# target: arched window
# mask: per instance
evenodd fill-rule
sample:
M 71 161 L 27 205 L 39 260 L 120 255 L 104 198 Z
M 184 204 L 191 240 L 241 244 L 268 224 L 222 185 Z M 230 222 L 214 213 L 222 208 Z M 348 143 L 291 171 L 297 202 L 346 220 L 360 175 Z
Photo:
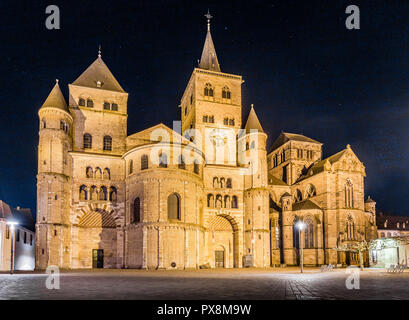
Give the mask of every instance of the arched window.
M 299 189 L 297 189 L 294 197 L 295 202 L 299 202 L 303 200 L 302 193 Z
M 174 193 L 168 196 L 168 219 L 176 219 L 180 220 L 180 196 L 176 193 Z
M 198 161 L 195 159 L 194 162 L 194 172 L 195 174 L 199 174 L 199 171 L 200 169 Z
M 229 177 L 226 181 L 226 188 L 232 188 L 232 179 L 230 178 Z
M 238 208 L 238 203 L 237 196 L 234 196 L 232 197 L 231 208 Z
M 229 119 L 228 118 L 224 118 L 223 120 L 223 124 L 226 125 L 230 124 L 229 123 Z
M 89 200 L 95 200 L 99 199 L 97 197 L 97 190 L 96 186 L 93 185 L 92 187 L 91 185 L 90 192 Z
M 135 199 L 133 205 L 133 218 L 132 222 L 135 223 L 137 223 L 141 221 L 141 217 L 140 212 L 141 211 L 140 204 L 140 198 L 138 197 L 136 198 Z
M 213 97 L 214 95 L 214 90 L 211 84 L 210 83 L 206 83 L 204 90 L 204 96 L 207 97 Z
M 285 162 L 286 160 L 285 156 L 285 152 L 284 149 L 281 153 L 281 162 Z
M 67 125 L 65 121 L 64 120 L 60 120 L 60 130 L 62 130 L 66 132 L 67 128 Z
M 293 246 L 295 249 L 299 249 L 299 230 L 297 226 L 299 220 L 297 217 L 294 219 L 293 226 Z
M 222 197 L 219 193 L 219 195 L 216 195 L 215 206 L 217 208 L 222 208 Z
M 98 167 L 96 168 L 95 169 L 95 178 L 98 179 L 102 179 L 102 170 Z
M 249 144 L 249 142 L 246 142 L 246 150 L 249 150 L 250 149 Z
M 167 159 L 167 155 L 165 153 L 161 153 L 159 156 L 159 167 L 166 168 L 167 168 L 168 163 Z
M 233 119 L 229 119 L 229 124 L 230 126 L 234 126 L 235 124 L 235 120 Z
M 109 136 L 104 136 L 103 145 L 103 150 L 107 151 L 111 151 L 112 149 L 112 138 Z
M 220 188 L 224 188 L 225 186 L 225 178 L 221 177 L 223 178 L 220 178 Z
M 84 149 L 88 149 L 92 148 L 92 136 L 90 134 L 86 133 L 85 133 L 83 137 L 83 145 Z
M 92 166 L 91 168 L 90 166 L 86 168 L 86 177 L 89 178 L 93 178 L 93 171 Z
M 132 174 L 133 172 L 133 160 L 131 160 L 133 159 L 129 160 L 128 165 L 128 174 Z
M 87 100 L 87 107 L 93 108 L 92 107 L 94 106 L 93 101 L 94 100 L 88 99 Z
M 349 216 L 348 217 L 346 223 L 346 232 L 347 240 L 355 240 L 355 224 L 353 219 L 351 215 Z
M 180 155 L 178 161 L 178 168 L 180 169 L 184 169 L 186 168 L 185 163 L 184 156 L 182 155 Z
M 46 120 L 43 118 L 41 121 L 41 127 L 45 129 L 46 127 Z
M 224 208 L 230 208 L 231 204 L 230 197 L 227 195 L 225 195 L 224 200 Z
M 389 232 L 387 232 L 387 236 L 388 238 L 391 237 L 391 233 Z
M 79 196 L 80 200 L 88 200 L 87 189 L 88 188 L 84 185 L 83 184 L 80 188 L 79 192 Z
M 304 243 L 305 248 L 314 248 L 314 225 L 312 221 L 313 220 L 307 219 L 305 222 L 305 228 L 304 233 L 305 237 L 305 245 Z
M 354 206 L 353 189 L 353 185 L 351 180 L 349 179 L 346 180 L 345 189 L 345 207 L 348 208 L 353 208 Z
M 109 168 L 105 168 L 104 170 L 103 177 L 104 179 L 108 179 L 109 181 L 110 177 L 110 170 Z
M 105 109 L 103 110 L 110 110 L 110 103 L 108 102 L 104 102 L 103 108 Z
M 210 123 L 214 123 L 214 116 L 212 115 L 213 116 L 209 116 L 208 121 Z
M 214 205 L 214 198 L 213 194 L 208 194 L 207 197 L 207 207 L 213 207 Z
M 231 93 L 228 87 L 226 85 L 222 90 L 222 98 L 225 99 L 230 100 L 231 98 Z
M 108 192 L 106 187 L 104 186 L 102 186 L 99 191 L 99 200 L 107 201 L 108 199 Z
M 316 196 L 316 191 L 315 187 L 311 184 L 309 184 L 306 189 L 306 196 L 307 198 L 311 197 Z
M 141 156 L 141 170 L 142 170 L 148 169 L 148 155 L 145 154 Z
M 110 187 L 109 198 L 110 201 L 115 202 L 117 201 L 117 191 L 116 187 L 112 187 L 114 186 Z
M 78 101 L 79 106 L 85 106 L 85 99 L 81 98 L 79 98 L 79 103 Z
M 385 237 L 385 233 L 383 232 L 381 232 L 381 238 L 384 238 Z
M 217 177 L 214 177 L 213 180 L 213 186 L 214 188 L 218 188 L 219 186 L 219 181 Z
M 118 111 L 118 104 L 114 103 L 112 103 L 111 108 L 112 111 Z

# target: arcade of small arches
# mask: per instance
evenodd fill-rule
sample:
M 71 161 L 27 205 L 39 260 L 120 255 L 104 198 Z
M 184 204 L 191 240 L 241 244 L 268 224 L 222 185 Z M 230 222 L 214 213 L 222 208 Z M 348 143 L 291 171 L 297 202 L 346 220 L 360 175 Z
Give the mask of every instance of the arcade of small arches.
M 225 179 L 224 177 L 214 177 L 213 180 L 213 187 L 216 188 L 227 188 L 231 189 L 232 187 L 232 179 L 230 178 Z
M 85 185 L 81 185 L 79 189 L 79 199 L 82 201 L 92 200 L 117 202 L 117 188 L 113 186 L 108 187 L 104 186 L 96 187 L 98 186 L 93 185 L 89 187 Z
M 96 166 L 95 170 L 90 166 L 89 165 L 86 169 L 86 178 L 102 179 L 106 180 L 110 180 L 111 178 L 111 173 L 109 168 L 105 168 L 102 172 L 101 168 L 97 167 Z
M 230 208 L 237 209 L 238 207 L 238 200 L 237 196 L 233 195 L 231 198 L 229 195 L 225 195 L 224 198 L 221 194 L 217 194 L 215 197 L 213 194 L 208 194 L 207 197 L 207 207 L 212 208 Z
M 312 197 L 316 196 L 317 192 L 315 186 L 311 184 L 308 184 L 306 187 L 304 193 L 304 197 L 302 192 L 300 189 L 296 189 L 294 196 L 294 202 L 299 202 L 309 198 Z
M 149 168 L 149 159 L 148 155 L 144 154 L 142 154 L 140 160 L 140 166 L 141 170 L 145 170 Z M 167 154 L 165 153 L 160 153 L 159 156 L 159 167 L 162 168 L 167 168 L 168 166 L 168 161 Z M 186 170 L 186 165 L 185 158 L 183 155 L 179 155 L 177 164 L 178 168 L 179 169 Z M 199 162 L 195 159 L 193 162 L 193 171 L 195 174 L 199 174 L 200 172 Z M 131 158 L 128 162 L 128 174 L 132 174 L 134 171 L 134 162 Z

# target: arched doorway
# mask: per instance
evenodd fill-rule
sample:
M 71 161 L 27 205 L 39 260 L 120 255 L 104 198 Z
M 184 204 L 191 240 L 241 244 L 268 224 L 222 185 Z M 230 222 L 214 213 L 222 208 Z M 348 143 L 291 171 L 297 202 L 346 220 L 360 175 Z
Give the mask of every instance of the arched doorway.
M 238 241 L 239 241 L 237 224 L 233 218 L 227 215 L 218 215 L 211 218 L 208 223 L 208 243 L 209 257 L 212 267 L 225 268 L 239 267 L 239 258 Z

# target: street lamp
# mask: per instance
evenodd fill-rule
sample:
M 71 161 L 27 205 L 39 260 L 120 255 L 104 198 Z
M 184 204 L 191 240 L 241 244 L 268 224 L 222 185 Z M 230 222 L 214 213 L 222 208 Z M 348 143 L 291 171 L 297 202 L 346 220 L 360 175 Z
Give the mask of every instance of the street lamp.
M 11 235 L 11 242 L 10 249 L 11 247 L 10 258 L 10 274 L 13 274 L 14 264 L 14 234 L 15 226 L 18 225 L 18 222 L 11 220 L 10 220 L 5 223 L 10 227 Z
M 296 224 L 297 229 L 298 227 L 299 233 L 299 238 L 300 256 L 300 261 L 301 273 L 303 273 L 303 245 L 302 236 L 302 232 L 305 227 L 305 223 L 300 220 Z

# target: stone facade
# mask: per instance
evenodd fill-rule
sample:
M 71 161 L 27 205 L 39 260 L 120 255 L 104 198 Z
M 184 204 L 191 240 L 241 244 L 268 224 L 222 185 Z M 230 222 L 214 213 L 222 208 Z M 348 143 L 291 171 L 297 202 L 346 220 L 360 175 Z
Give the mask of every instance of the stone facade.
M 304 263 L 311 265 L 330 263 L 354 263 L 345 253 L 339 253 L 335 248 L 344 241 L 356 241 L 376 237 L 375 215 L 364 207 L 364 167 L 349 147 L 337 154 L 322 161 L 322 144 L 301 135 L 282 133 L 268 154 L 266 148 L 267 140 L 253 107 L 244 126 L 242 121 L 241 76 L 221 72 L 209 28 L 200 65 L 194 69 L 181 100 L 181 122 L 175 124 L 173 130 L 162 124 L 127 136 L 127 95 L 99 56 L 83 74 L 69 86 L 68 106 L 57 83 L 39 111 L 40 120 L 37 185 L 37 220 L 36 263 L 39 270 L 53 264 L 63 268 L 82 268 L 103 267 L 107 268 L 194 269 L 203 266 L 232 268 L 242 267 L 244 263 L 259 267 L 281 264 L 298 264 L 298 239 L 294 227 L 294 221 L 303 220 L 307 226 L 304 232 Z

